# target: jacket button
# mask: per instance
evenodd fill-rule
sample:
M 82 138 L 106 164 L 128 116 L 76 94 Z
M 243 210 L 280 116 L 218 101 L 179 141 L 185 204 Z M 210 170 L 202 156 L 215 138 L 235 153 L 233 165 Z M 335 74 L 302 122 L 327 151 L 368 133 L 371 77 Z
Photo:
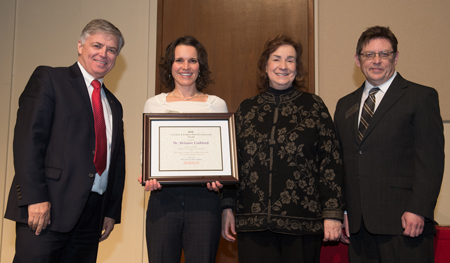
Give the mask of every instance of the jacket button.
M 93 150 L 92 153 L 95 157 L 95 150 Z
M 359 154 L 362 155 L 363 153 L 363 151 L 359 151 Z
M 93 173 L 89 173 L 88 177 L 89 176 L 91 178 L 95 177 L 94 176 L 94 174 Z

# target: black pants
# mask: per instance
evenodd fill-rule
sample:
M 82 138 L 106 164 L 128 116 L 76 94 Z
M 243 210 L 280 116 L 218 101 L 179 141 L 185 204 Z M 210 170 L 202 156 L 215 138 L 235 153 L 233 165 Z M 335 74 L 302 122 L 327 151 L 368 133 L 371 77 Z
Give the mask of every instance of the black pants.
M 349 249 L 349 257 L 350 263 L 434 263 L 434 234 L 421 235 L 415 238 L 408 237 L 401 235 L 397 236 L 391 235 L 375 235 L 368 232 L 364 224 L 362 222 L 360 231 L 355 234 L 351 234 Z M 430 222 L 426 224 L 432 224 Z
M 307 235 L 291 235 L 274 233 L 268 230 L 264 231 L 258 232 L 238 232 L 237 238 L 238 242 L 238 247 L 239 263 L 315 263 L 320 263 L 320 252 L 323 238 L 323 234 Z
M 95 263 L 96 261 L 99 241 L 101 212 L 103 197 L 95 193 L 91 193 L 84 209 L 83 213 L 74 229 L 67 233 L 61 233 L 47 230 L 48 228 L 42 231 L 40 235 L 36 236 L 34 231 L 26 224 L 22 223 L 16 223 L 16 252 L 13 263 Z
M 173 189 L 169 187 L 163 187 L 162 191 L 152 192 L 149 202 L 147 211 L 146 228 L 146 235 L 149 263 L 180 263 L 181 255 L 183 249 L 186 263 L 214 263 L 216 256 L 220 240 L 221 222 L 221 207 L 219 198 L 217 193 L 209 192 L 206 187 L 199 187 L 190 189 L 186 192 L 179 188 Z M 198 191 L 200 195 L 191 194 L 192 191 Z

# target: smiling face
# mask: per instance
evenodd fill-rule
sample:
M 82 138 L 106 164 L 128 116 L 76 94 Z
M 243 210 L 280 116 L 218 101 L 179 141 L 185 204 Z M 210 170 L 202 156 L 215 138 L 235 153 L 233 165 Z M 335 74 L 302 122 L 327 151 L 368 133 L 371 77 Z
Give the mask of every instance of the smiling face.
M 118 54 L 118 50 L 119 42 L 118 38 L 112 35 L 101 33 L 95 33 L 86 38 L 86 39 L 83 45 L 80 40 L 78 43 L 78 52 L 79 56 L 78 58 L 80 63 L 88 73 L 96 79 L 100 79 L 110 72 L 114 66 Z
M 297 74 L 296 63 L 297 54 L 293 46 L 289 45 L 283 45 L 276 50 L 269 56 L 269 60 L 267 61 L 266 72 L 269 79 L 269 83 L 272 88 L 279 90 L 283 90 L 289 88 L 294 80 Z
M 364 57 L 358 54 L 355 54 L 355 58 L 356 64 L 361 70 L 365 76 L 368 82 L 374 86 L 379 86 L 384 83 L 391 78 L 395 71 L 395 66 L 397 63 L 399 52 L 391 54 L 390 58 L 381 59 L 379 55 L 375 55 L 374 59 L 364 59 Z M 370 51 L 377 53 L 384 50 L 389 51 L 393 50 L 391 43 L 386 39 L 380 38 L 370 40 L 368 44 L 363 47 L 361 53 L 365 52 Z
M 200 66 L 198 60 L 197 52 L 196 48 L 192 46 L 183 45 L 179 45 L 175 48 L 174 55 L 174 61 L 172 65 L 172 75 L 174 79 L 175 83 L 175 88 L 186 87 L 192 87 L 196 88 L 196 81 L 200 71 Z
M 297 73 L 296 68 L 296 58 L 297 54 L 293 46 L 289 45 L 281 45 L 278 49 L 271 53 L 267 62 L 266 68 L 266 72 L 268 76 L 270 86 L 275 89 L 279 90 L 283 90 L 289 88 L 292 84 L 295 78 Z

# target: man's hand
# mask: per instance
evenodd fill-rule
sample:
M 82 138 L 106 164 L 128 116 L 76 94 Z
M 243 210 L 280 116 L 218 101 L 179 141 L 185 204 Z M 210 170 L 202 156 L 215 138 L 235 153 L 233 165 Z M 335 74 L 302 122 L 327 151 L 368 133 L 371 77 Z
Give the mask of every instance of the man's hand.
M 339 241 L 342 231 L 342 225 L 340 221 L 339 220 L 331 219 L 325 219 L 324 222 L 324 238 L 323 240 L 324 242 L 329 241 Z
M 40 235 L 41 231 L 47 227 L 51 222 L 50 221 L 50 212 L 51 206 L 50 202 L 41 202 L 43 203 L 38 203 L 29 205 L 28 208 L 28 224 L 30 228 L 34 231 L 36 235 Z
M 346 244 L 349 244 L 350 242 L 350 234 L 349 229 L 348 218 L 347 214 L 344 214 L 344 220 L 342 225 L 342 229 L 343 227 L 345 233 L 341 234 L 340 239 L 340 241 Z
M 102 229 L 103 231 L 103 232 L 99 240 L 99 242 L 106 240 L 109 236 L 112 230 L 114 229 L 115 219 L 109 218 L 110 217 L 105 217 Z
M 232 209 L 224 209 L 222 213 L 222 237 L 228 241 L 234 242 L 236 233 L 235 228 L 235 219 L 233 214 Z M 232 232 L 233 235 L 231 235 Z M 231 233 L 230 232 L 231 229 Z
M 403 233 L 406 236 L 413 237 L 417 237 L 422 234 L 424 226 L 424 217 L 410 212 L 405 212 L 401 218 L 402 223 L 402 227 L 405 229 Z
M 216 182 L 207 183 L 207 186 L 208 190 L 217 192 L 224 186 L 218 181 L 214 181 Z

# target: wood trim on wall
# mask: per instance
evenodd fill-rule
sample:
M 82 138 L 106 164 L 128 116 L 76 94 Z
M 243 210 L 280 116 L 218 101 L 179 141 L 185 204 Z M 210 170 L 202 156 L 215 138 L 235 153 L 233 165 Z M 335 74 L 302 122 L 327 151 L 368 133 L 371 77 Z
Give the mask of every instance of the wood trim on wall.
M 176 38 L 188 34 L 195 36 L 205 47 L 208 53 L 210 68 L 214 67 L 213 76 L 215 84 L 209 86 L 206 92 L 223 98 L 226 102 L 230 111 L 235 111 L 241 101 L 258 93 L 256 89 L 256 65 L 266 40 L 271 38 L 280 33 L 286 33 L 301 41 L 303 48 L 303 60 L 305 71 L 305 84 L 308 92 L 315 93 L 314 21 L 314 0 L 292 0 L 287 3 L 280 4 L 269 0 L 254 0 L 237 4 L 232 1 L 221 2 L 213 1 L 202 1 L 200 8 L 197 2 L 187 1 L 165 2 L 165 0 L 158 0 L 157 45 L 157 65 L 167 45 Z M 228 55 L 214 53 L 220 43 L 213 36 L 218 36 L 214 26 L 220 27 L 219 32 L 225 23 L 238 23 L 242 17 L 243 11 L 245 16 L 245 22 L 234 27 L 230 26 L 225 28 L 240 29 L 221 33 L 220 37 L 229 37 L 222 44 L 226 47 L 218 53 L 226 52 L 231 42 L 233 46 L 240 41 L 248 41 L 247 46 L 251 46 L 251 51 L 236 50 L 236 52 L 243 52 L 249 59 L 238 60 L 237 57 L 242 58 L 242 54 L 236 55 L 233 49 Z M 159 82 L 159 70 L 156 66 L 155 89 L 155 94 L 169 91 Z M 233 72 L 234 63 L 247 63 L 244 69 L 237 72 Z M 272 7 L 285 8 L 286 13 L 276 9 L 281 15 L 272 13 Z M 235 73 L 223 78 L 224 71 Z M 238 85 L 229 78 L 240 78 Z M 224 13 L 229 17 L 223 19 Z M 176 7 L 176 11 L 169 9 Z M 249 40 L 249 35 L 254 37 Z M 218 9 L 226 7 L 226 10 Z M 263 20 L 262 15 L 267 16 Z M 251 15 L 253 9 L 255 14 Z M 220 55 L 222 59 L 218 62 Z M 220 18 L 216 17 L 220 13 Z

